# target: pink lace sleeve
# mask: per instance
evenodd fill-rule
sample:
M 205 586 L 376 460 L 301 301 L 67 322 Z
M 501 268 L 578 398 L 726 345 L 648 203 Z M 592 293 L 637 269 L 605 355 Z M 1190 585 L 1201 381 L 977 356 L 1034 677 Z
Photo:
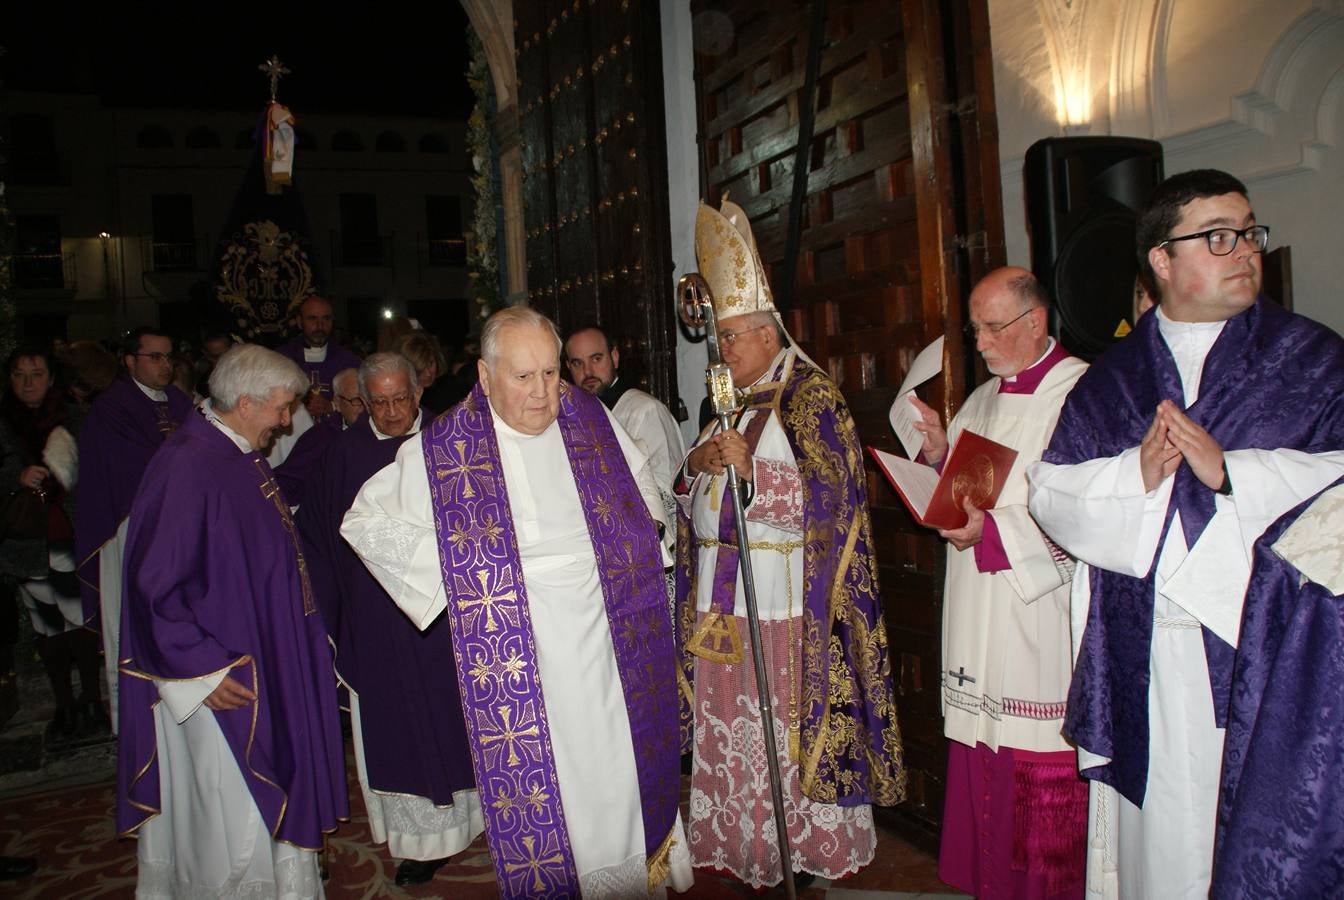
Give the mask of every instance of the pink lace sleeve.
M 781 530 L 798 533 L 803 531 L 802 509 L 803 505 L 801 482 L 797 467 L 792 462 L 758 457 L 754 459 L 754 479 L 755 495 L 747 511 L 747 519 L 769 525 Z

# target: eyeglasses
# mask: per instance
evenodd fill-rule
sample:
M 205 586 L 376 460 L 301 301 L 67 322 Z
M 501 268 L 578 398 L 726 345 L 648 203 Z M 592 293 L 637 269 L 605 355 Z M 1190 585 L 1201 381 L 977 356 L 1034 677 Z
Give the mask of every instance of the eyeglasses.
M 170 359 L 170 354 L 161 352 L 137 352 L 133 355 L 150 359 L 153 363 L 162 363 Z
M 359 395 L 351 396 L 347 396 L 339 394 L 335 394 L 337 398 L 349 404 L 360 407 L 364 406 L 363 400 Z
M 762 325 L 734 332 L 721 332 L 719 335 L 719 342 L 730 347 L 735 345 L 738 339 L 742 336 L 771 326 L 767 324 Z
M 965 326 L 964 330 L 967 337 L 972 340 L 977 340 L 982 333 L 988 333 L 991 337 L 997 335 L 1038 307 L 1033 306 L 1025 310 L 1016 317 L 1008 322 L 1000 324 L 987 324 L 980 326 L 970 323 Z
M 368 404 L 378 411 L 386 411 L 396 408 L 400 408 L 409 404 L 412 399 L 409 395 L 405 394 L 390 398 L 371 398 Z
M 1254 225 L 1240 230 L 1229 228 L 1216 228 L 1190 234 L 1168 238 L 1157 245 L 1158 249 L 1172 242 L 1204 238 L 1211 254 L 1218 256 L 1226 256 L 1234 251 L 1240 238 L 1244 237 L 1256 252 L 1263 252 L 1267 246 L 1270 228 L 1263 225 Z

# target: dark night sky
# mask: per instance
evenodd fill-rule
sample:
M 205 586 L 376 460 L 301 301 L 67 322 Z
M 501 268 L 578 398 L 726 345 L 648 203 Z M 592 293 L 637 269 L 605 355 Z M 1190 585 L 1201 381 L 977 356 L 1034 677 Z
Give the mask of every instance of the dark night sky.
M 15 11 L 5 14 L 0 36 L 0 76 L 6 89 L 74 91 L 100 94 L 108 104 L 253 110 L 268 99 L 268 81 L 256 68 L 274 52 L 293 73 L 280 82 L 279 99 L 295 111 L 467 116 L 473 99 L 465 80 L 467 18 L 459 3 L 446 2 L 432 6 L 391 3 L 359 5 L 352 13 L 324 3 L 321 14 L 305 15 L 286 4 L 236 4 L 225 19 L 225 4 L 63 4 L 54 12 Z

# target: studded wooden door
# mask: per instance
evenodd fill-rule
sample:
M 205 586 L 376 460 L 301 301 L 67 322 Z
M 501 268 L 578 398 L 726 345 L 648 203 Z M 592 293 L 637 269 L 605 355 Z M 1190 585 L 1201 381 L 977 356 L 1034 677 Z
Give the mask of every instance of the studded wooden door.
M 825 10 L 813 136 L 807 151 L 808 176 L 793 300 L 783 317 L 790 332 L 833 377 L 849 402 L 865 444 L 895 448 L 886 411 L 915 353 L 940 334 L 948 334 L 944 371 L 928 396 L 949 415 L 962 400 L 975 371 L 961 334 L 969 285 L 1004 259 L 993 92 L 985 0 L 831 0 Z M 710 203 L 728 193 L 748 214 L 774 286 L 781 281 L 809 37 L 810 3 L 782 4 L 772 0 L 693 3 L 702 163 Z M 910 777 L 910 796 L 895 818 L 914 837 L 932 838 L 941 819 L 946 750 L 939 707 L 940 637 L 943 547 L 936 535 L 917 526 L 883 479 L 869 468 L 869 486 L 880 577 Z
M 675 409 L 675 335 L 667 206 L 667 185 L 658 4 L 652 0 L 529 0 L 515 3 L 515 38 L 519 83 L 519 125 L 522 144 L 529 304 L 555 318 L 562 331 L 587 323 L 600 323 L 619 344 L 622 372 Z

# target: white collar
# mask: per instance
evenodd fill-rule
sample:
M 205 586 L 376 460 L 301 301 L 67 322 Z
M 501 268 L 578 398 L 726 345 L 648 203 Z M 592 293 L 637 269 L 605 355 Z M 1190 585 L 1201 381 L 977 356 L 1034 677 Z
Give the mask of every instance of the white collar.
M 133 383 L 149 398 L 157 402 L 166 402 L 168 398 L 167 394 L 165 390 L 156 390 L 148 387 L 132 377 Z
M 387 435 L 381 432 L 374 423 L 372 416 L 369 416 L 368 421 L 369 426 L 377 440 L 383 440 L 390 439 L 394 436 Z M 423 415 L 423 409 L 417 412 L 416 419 L 411 427 L 406 433 L 406 435 L 412 435 L 418 432 L 421 427 Z

